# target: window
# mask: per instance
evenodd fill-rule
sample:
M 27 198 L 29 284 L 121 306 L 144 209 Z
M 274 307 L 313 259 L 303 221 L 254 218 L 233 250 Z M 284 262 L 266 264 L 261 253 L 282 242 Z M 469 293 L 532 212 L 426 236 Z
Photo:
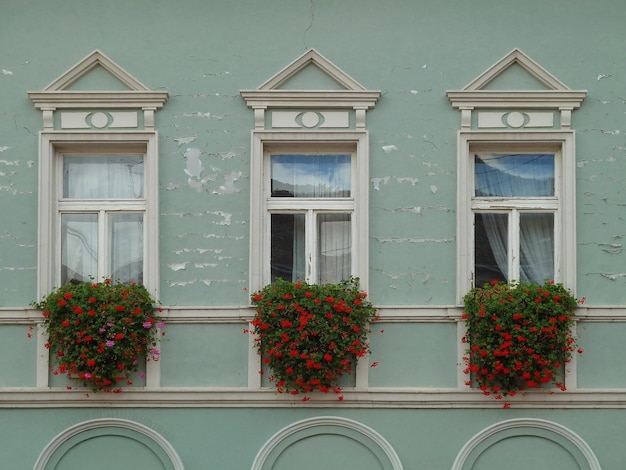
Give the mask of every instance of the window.
M 278 277 L 288 280 L 306 280 L 317 283 L 335 283 L 352 275 L 352 225 L 354 205 L 351 188 L 352 153 L 298 153 L 268 152 L 269 163 L 270 193 L 267 203 L 270 229 L 270 268 L 272 281 Z
M 305 280 L 312 283 L 334 283 L 352 276 L 359 277 L 361 286 L 367 290 L 368 258 L 368 195 L 369 173 L 368 133 L 366 125 L 367 110 L 373 108 L 381 95 L 380 91 L 367 90 L 316 51 L 310 49 L 254 90 L 240 90 L 248 106 L 254 110 L 254 128 L 252 132 L 250 176 L 250 288 L 256 291 L 279 277 L 288 280 Z M 293 89 L 291 78 L 301 75 L 296 83 L 307 83 L 306 89 Z M 321 75 L 327 76 L 319 83 Z
M 542 284 L 547 279 L 554 279 L 555 269 L 555 216 L 559 207 L 555 189 L 555 153 L 527 152 L 523 153 L 477 152 L 472 155 L 474 187 L 471 207 L 474 217 L 474 284 L 480 286 L 492 280 L 505 281 L 517 280 Z
M 155 112 L 165 104 L 168 94 L 163 91 L 152 91 L 96 49 L 42 90 L 28 93 L 34 106 L 42 111 L 43 127 L 39 141 L 39 205 L 38 298 L 62 284 L 109 277 L 115 280 L 142 282 L 153 294 L 158 295 L 158 137 L 155 128 Z M 123 89 L 118 91 L 84 89 L 79 94 L 72 86 L 93 73 L 108 75 Z
M 580 106 L 586 95 L 585 90 L 572 90 L 520 50 L 515 48 L 460 90 L 450 90 L 446 93 L 453 107 L 461 112 L 461 127 L 458 134 L 457 259 L 457 298 L 460 302 L 470 288 L 492 280 L 541 283 L 551 278 L 574 291 L 576 286 L 575 163 L 574 132 L 572 128 L 572 112 Z M 512 83 L 529 83 L 527 78 L 532 78 L 537 87 L 509 88 Z M 501 81 L 504 72 L 508 77 Z
M 309 142 L 284 142 L 285 132 L 255 133 L 255 148 L 260 148 L 258 166 L 253 160 L 253 168 L 259 169 L 252 174 L 252 194 L 251 233 L 263 234 L 251 240 L 251 268 L 256 274 L 256 285 L 261 286 L 280 278 L 292 281 L 303 280 L 314 283 L 336 283 L 351 276 L 366 277 L 364 269 L 367 265 L 367 163 L 365 142 L 366 134 L 361 132 L 345 134 L 309 134 Z
M 158 235 L 157 220 L 158 195 L 156 149 L 156 134 L 152 132 L 83 134 L 75 133 L 49 133 L 43 132 L 40 164 L 41 180 L 40 209 L 40 284 L 44 290 L 71 282 L 78 282 L 107 277 L 123 282 L 141 282 L 154 291 L 158 281 Z
M 574 285 L 575 249 L 575 207 L 573 134 L 569 132 L 548 132 L 509 134 L 504 138 L 501 134 L 485 132 L 460 132 L 458 216 L 460 298 L 473 286 L 480 286 L 493 280 L 505 282 L 515 280 L 542 284 L 546 280 L 555 280 L 569 286 Z
M 60 229 L 61 284 L 99 279 L 105 276 L 124 282 L 143 282 L 144 266 L 144 235 L 143 224 L 146 207 L 144 193 L 144 154 L 83 154 L 63 153 L 58 156 L 62 174 L 63 188 L 58 203 L 58 217 Z

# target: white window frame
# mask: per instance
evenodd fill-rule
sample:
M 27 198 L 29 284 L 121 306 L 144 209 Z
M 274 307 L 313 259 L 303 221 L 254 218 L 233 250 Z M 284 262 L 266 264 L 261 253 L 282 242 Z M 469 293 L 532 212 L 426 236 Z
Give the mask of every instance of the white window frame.
M 69 212 L 96 212 L 102 210 L 109 212 L 142 212 L 144 216 L 144 258 L 143 283 L 150 292 L 157 296 L 159 284 L 158 253 L 158 165 L 157 132 L 106 132 L 88 133 L 42 132 L 40 140 L 39 201 L 38 298 L 40 298 L 61 284 L 61 214 Z M 78 153 L 107 154 L 114 150 L 118 152 L 139 153 L 144 154 L 144 197 L 138 200 L 98 201 L 91 205 L 88 201 L 62 201 L 62 188 L 63 184 L 62 161 L 64 154 Z
M 576 224 L 575 160 L 574 135 L 573 131 L 548 131 L 505 133 L 500 132 L 460 131 L 458 139 L 457 178 L 458 191 L 457 204 L 458 209 L 457 218 L 458 301 L 473 287 L 474 271 L 474 213 L 479 212 L 492 212 L 499 209 L 506 212 L 533 208 L 533 212 L 547 211 L 555 214 L 555 258 L 554 279 L 574 291 L 576 283 Z M 515 198 L 496 198 L 492 201 L 474 197 L 474 155 L 486 149 L 501 152 L 545 151 L 555 154 L 555 198 L 524 198 L 514 201 Z M 511 244 L 516 244 L 516 237 L 509 240 Z
M 300 132 L 296 134 L 288 131 L 253 131 L 250 186 L 251 196 L 250 235 L 250 285 L 252 290 L 257 290 L 271 282 L 270 261 L 271 240 L 270 235 L 270 216 L 272 212 L 284 213 L 289 211 L 300 212 L 308 210 L 351 213 L 352 233 L 352 275 L 360 278 L 360 283 L 363 288 L 367 287 L 368 267 L 368 209 L 369 166 L 368 131 L 338 132 Z M 270 198 L 270 155 L 278 150 L 282 152 L 297 151 L 304 153 L 322 153 L 333 152 L 350 153 L 352 157 L 352 175 L 351 194 L 350 198 L 333 199 L 329 201 L 309 199 L 298 201 L 291 198 Z

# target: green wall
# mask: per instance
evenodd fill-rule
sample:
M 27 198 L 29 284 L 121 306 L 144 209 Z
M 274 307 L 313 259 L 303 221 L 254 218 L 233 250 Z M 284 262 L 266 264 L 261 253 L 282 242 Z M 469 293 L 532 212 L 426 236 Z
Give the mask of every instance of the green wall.
M 0 212 L 0 306 L 25 306 L 36 296 L 36 229 L 37 133 L 41 128 L 41 116 L 28 99 L 26 91 L 40 90 L 96 48 L 152 89 L 168 90 L 170 99 L 157 114 L 160 150 L 161 296 L 165 305 L 246 305 L 248 277 L 249 151 L 252 116 L 238 90 L 255 88 L 312 46 L 369 89 L 382 90 L 382 98 L 367 118 L 370 132 L 370 269 L 372 298 L 380 305 L 438 305 L 455 303 L 456 141 L 460 115 L 445 98 L 445 90 L 461 88 L 513 48 L 522 50 L 571 88 L 589 90 L 582 107 L 573 114 L 573 127 L 577 132 L 578 291 L 593 304 L 623 304 L 624 271 L 622 174 L 626 165 L 623 125 L 624 103 L 619 84 L 624 72 L 624 36 L 620 33 L 624 7 L 619 0 L 583 1 L 473 2 L 449 1 L 341 2 L 297 0 L 288 2 L 212 2 L 187 0 L 174 5 L 161 1 L 6 1 L 2 2 L 0 74 L 0 205 L 6 209 Z M 204 171 L 191 177 L 185 174 L 187 152 L 199 152 Z
M 371 427 L 393 445 L 405 469 L 449 469 L 461 448 L 477 433 L 495 423 L 514 418 L 535 418 L 554 421 L 578 434 L 594 450 L 604 470 L 621 469 L 626 458 L 621 441 L 626 416 L 623 407 L 626 385 L 623 372 L 626 289 L 625 216 L 626 114 L 626 5 L 623 0 L 500 0 L 387 0 L 229 0 L 0 0 L 0 463 L 0 468 L 31 469 L 39 454 L 56 435 L 78 423 L 108 416 L 139 422 L 162 434 L 180 454 L 186 469 L 249 469 L 258 451 L 279 430 L 302 419 L 328 415 L 346 417 Z M 250 133 L 254 126 L 253 113 L 238 92 L 256 88 L 311 47 L 370 90 L 381 90 L 381 98 L 367 116 L 370 146 L 369 217 L 369 297 L 378 307 L 396 307 L 409 317 L 419 309 L 430 309 L 424 315 L 376 324 L 371 342 L 376 367 L 369 369 L 367 387 L 411 393 L 455 389 L 458 382 L 458 325 L 443 307 L 456 305 L 457 134 L 461 114 L 450 105 L 445 91 L 461 89 L 514 48 L 518 48 L 572 89 L 589 91 L 580 109 L 573 112 L 572 125 L 576 135 L 577 259 L 577 295 L 586 296 L 591 316 L 577 325 L 584 354 L 576 359 L 578 388 L 598 392 L 585 404 L 567 408 L 578 395 L 565 393 L 555 409 L 522 406 L 504 411 L 485 401 L 440 403 L 395 399 L 372 406 L 347 403 L 287 406 L 266 401 L 249 407 L 228 407 L 228 391 L 248 390 L 249 337 L 244 334 L 249 292 Z M 35 314 L 26 310 L 37 294 L 38 135 L 43 119 L 26 92 L 39 91 L 97 48 L 152 90 L 167 90 L 170 98 L 156 116 L 159 144 L 160 301 L 172 317 L 161 345 L 160 386 L 168 390 L 225 388 L 224 408 L 183 402 L 150 408 L 137 401 L 104 400 L 99 408 L 75 401 L 80 391 L 49 395 L 53 407 L 43 398 L 35 403 L 15 398 L 32 393 L 37 383 L 37 340 L 27 337 Z M 498 468 L 505 457 L 511 470 L 527 467 L 573 468 L 572 455 L 547 441 L 528 436 L 502 442 L 477 459 L 476 468 Z M 58 470 L 74 470 L 98 449 L 119 448 L 110 458 L 111 467 L 120 468 L 117 457 L 136 469 L 157 468 L 154 453 L 137 444 L 111 437 L 87 444 L 68 457 Z M 344 449 L 341 458 L 361 467 L 377 466 L 358 443 L 324 438 L 291 448 L 276 464 L 276 470 L 293 467 L 292 461 L 323 452 L 320 448 Z M 223 321 L 183 316 L 201 308 L 208 317 L 242 306 L 242 314 Z M 109 77 L 94 75 L 78 88 L 110 86 Z M 524 87 L 529 85 L 511 74 L 499 82 Z M 67 378 L 50 376 L 50 385 L 63 389 Z M 533 459 L 521 464 L 529 448 L 536 449 Z M 327 453 L 317 462 L 336 463 Z M 301 460 L 300 470 L 318 467 Z M 134 388 L 146 383 L 137 375 Z

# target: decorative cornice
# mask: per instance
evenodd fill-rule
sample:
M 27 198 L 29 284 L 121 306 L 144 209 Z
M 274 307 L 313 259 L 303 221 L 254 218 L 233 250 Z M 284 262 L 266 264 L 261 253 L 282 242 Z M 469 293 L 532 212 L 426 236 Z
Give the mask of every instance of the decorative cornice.
M 162 108 L 168 97 L 168 92 L 164 91 L 41 91 L 37 92 L 27 92 L 37 109 L 47 109 L 70 108 L 74 109 L 93 108 L 126 108 L 149 109 L 157 109 Z
M 343 108 L 366 109 L 373 108 L 381 95 L 381 91 L 350 90 L 243 90 L 240 92 L 249 107 L 254 108 L 287 108 L 310 107 L 320 108 L 320 107 Z
M 509 91 L 497 90 L 461 90 L 457 91 L 448 91 L 447 95 L 454 108 L 463 108 L 467 109 L 482 108 L 487 109 L 500 108 L 567 109 L 571 110 L 579 108 L 586 95 L 587 91 L 557 90 L 513 90 Z
M 65 388 L 42 389 L 28 388 L 0 389 L 0 408 L 88 408 L 102 406 L 109 408 L 151 408 L 160 407 L 175 408 L 179 407 L 192 408 L 291 408 L 300 406 L 304 408 L 370 408 L 374 409 L 393 408 L 453 409 L 502 409 L 504 401 L 485 396 L 478 390 L 446 388 L 372 388 L 357 390 L 346 387 L 342 391 L 343 399 L 340 403 L 334 394 L 313 396 L 305 403 L 291 396 L 279 395 L 272 389 L 231 388 L 195 388 L 138 390 L 126 389 L 120 394 L 90 393 L 88 389 L 76 389 L 68 392 Z M 566 392 L 534 391 L 506 398 L 506 402 L 514 409 L 620 409 L 626 408 L 626 389 L 570 389 Z

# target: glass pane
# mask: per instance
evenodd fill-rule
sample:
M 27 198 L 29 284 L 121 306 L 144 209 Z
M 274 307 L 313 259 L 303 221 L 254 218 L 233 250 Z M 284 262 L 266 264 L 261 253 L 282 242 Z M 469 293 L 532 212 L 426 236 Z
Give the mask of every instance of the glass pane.
M 554 182 L 554 154 L 499 154 L 493 153 L 491 154 L 476 154 L 474 163 L 475 179 L 475 196 L 480 197 L 549 197 L 555 195 Z
M 271 197 L 349 197 L 351 189 L 351 155 L 271 155 Z
M 542 284 L 547 280 L 554 280 L 554 214 L 550 213 L 520 213 L 520 280 L 527 282 Z
M 475 277 L 474 286 L 481 287 L 486 283 L 496 280 L 502 282 L 506 282 L 508 273 L 508 214 L 483 213 L 475 213 L 475 265 L 474 269 Z
M 133 281 L 139 283 L 143 283 L 143 214 L 139 213 L 121 213 L 109 215 L 109 238 L 110 270 L 112 279 L 116 281 L 127 282 Z
M 351 276 L 351 219 L 350 214 L 318 214 L 317 218 L 318 228 L 318 283 L 336 283 Z
M 272 282 L 277 278 L 281 278 L 288 281 L 304 280 L 306 276 L 305 241 L 305 214 L 271 214 L 271 276 Z
M 98 214 L 61 214 L 61 258 L 62 262 L 61 281 L 62 285 L 72 282 L 88 281 L 91 277 L 96 279 L 98 271 L 97 259 L 98 255 Z
M 65 155 L 63 161 L 63 197 L 74 199 L 135 199 L 143 197 L 144 187 L 144 164 L 142 155 Z

